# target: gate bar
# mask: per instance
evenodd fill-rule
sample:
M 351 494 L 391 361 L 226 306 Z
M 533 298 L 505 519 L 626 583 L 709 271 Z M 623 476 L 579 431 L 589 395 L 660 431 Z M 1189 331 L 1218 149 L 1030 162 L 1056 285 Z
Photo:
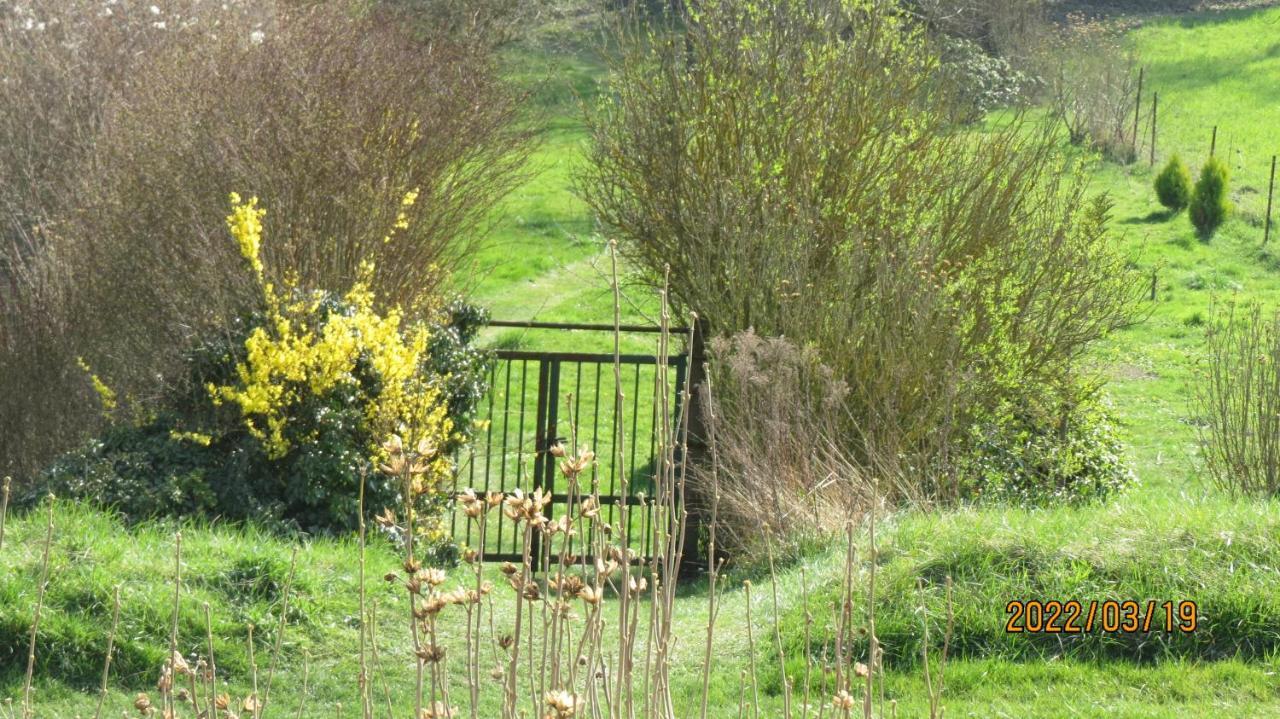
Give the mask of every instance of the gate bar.
M 532 321 L 498 320 L 490 320 L 486 325 L 490 327 L 511 328 L 603 331 L 613 332 L 615 330 L 626 333 L 661 333 L 662 327 L 649 325 L 621 325 L 617 327 L 611 324 L 571 323 Z M 690 328 L 684 327 L 672 327 L 667 329 L 670 335 L 688 334 Z

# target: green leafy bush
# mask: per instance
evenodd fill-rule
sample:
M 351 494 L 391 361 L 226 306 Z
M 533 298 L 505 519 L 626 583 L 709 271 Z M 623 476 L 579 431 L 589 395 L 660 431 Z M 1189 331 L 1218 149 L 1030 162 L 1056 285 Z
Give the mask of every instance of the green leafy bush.
M 1006 410 L 994 420 L 974 426 L 969 437 L 972 448 L 961 464 L 962 483 L 969 497 L 1027 505 L 1075 503 L 1103 498 L 1133 482 L 1136 477 L 1123 458 L 1123 450 L 1112 419 L 1104 408 L 1092 401 L 1066 409 L 1056 418 L 1033 412 Z
M 1155 179 L 1154 186 L 1158 199 L 1163 206 L 1175 212 L 1186 207 L 1191 200 L 1192 192 L 1192 180 L 1189 170 L 1176 153 L 1169 161 Z
M 1024 74 L 1013 68 L 1007 59 L 987 53 L 977 43 L 961 38 L 946 36 L 940 40 L 942 48 L 938 80 L 954 94 L 953 118 L 958 122 L 967 123 L 977 122 L 989 111 L 1014 104 L 1021 96 L 1030 81 Z
M 1189 213 L 1191 221 L 1201 235 L 1207 238 L 1223 223 L 1232 211 L 1233 206 L 1227 195 L 1229 176 L 1229 171 L 1225 163 L 1211 157 L 1204 165 L 1195 186 L 1189 207 Z
M 236 406 L 214 407 L 204 386 L 233 381 L 248 332 L 264 319 L 259 315 L 235 324 L 240 335 L 219 335 L 196 347 L 187 357 L 188 380 L 163 403 L 172 407 L 140 423 L 117 422 L 101 435 L 51 464 L 30 499 L 49 493 L 94 501 L 118 510 L 129 522 L 162 516 L 208 515 L 233 520 L 250 519 L 280 529 L 295 529 L 311 532 L 345 532 L 357 527 L 359 486 L 364 478 L 368 513 L 399 505 L 400 487 L 373 467 L 371 449 L 382 439 L 369 420 L 368 404 L 379 399 L 381 378 L 365 357 L 357 363 L 354 383 L 338 385 L 324 394 L 301 391 L 301 401 L 291 407 L 282 437 L 290 448 L 282 456 L 273 457 L 264 439 L 250 432 Z M 470 345 L 485 318 L 483 312 L 462 303 L 451 306 L 448 319 L 431 328 L 431 340 L 420 371 L 440 379 L 448 416 L 454 429 L 441 453 L 448 457 L 465 438 L 473 410 L 486 388 L 487 354 Z M 351 310 L 340 298 L 328 297 L 323 304 L 325 313 L 342 313 Z M 440 513 L 444 498 L 438 507 L 423 507 L 424 515 Z

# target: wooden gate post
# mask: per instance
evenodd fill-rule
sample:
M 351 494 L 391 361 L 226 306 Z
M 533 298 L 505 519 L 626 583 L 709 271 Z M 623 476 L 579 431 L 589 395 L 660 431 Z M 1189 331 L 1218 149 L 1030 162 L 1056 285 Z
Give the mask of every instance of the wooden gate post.
M 686 466 L 681 469 L 688 478 L 688 468 L 703 462 L 708 455 L 707 430 L 705 414 L 705 405 L 708 400 L 704 395 L 706 368 L 705 338 L 709 330 L 709 323 L 699 315 L 690 328 L 690 363 L 686 375 L 688 426 L 687 447 L 682 461 Z M 706 569 L 704 558 L 700 550 L 702 530 L 709 518 L 706 513 L 712 499 L 692 490 L 686 479 L 685 500 L 686 523 L 682 557 L 681 574 L 688 575 L 695 574 Z

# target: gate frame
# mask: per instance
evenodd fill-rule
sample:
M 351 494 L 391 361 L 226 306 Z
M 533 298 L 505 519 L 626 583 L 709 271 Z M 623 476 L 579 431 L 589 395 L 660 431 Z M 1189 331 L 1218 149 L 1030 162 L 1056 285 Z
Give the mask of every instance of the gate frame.
M 548 435 L 548 430 L 558 424 L 560 367 L 565 361 L 613 366 L 616 360 L 625 365 L 657 365 L 664 360 L 653 354 L 621 354 L 499 349 L 494 351 L 494 359 L 509 361 L 537 361 L 539 369 L 535 415 L 535 446 L 531 489 L 541 489 L 551 495 L 547 515 L 550 520 L 557 501 L 567 504 L 569 495 L 555 493 L 556 461 L 550 450 L 564 438 Z M 665 364 L 676 369 L 674 412 L 671 423 L 674 432 L 680 433 L 681 412 L 689 412 L 687 446 L 675 446 L 677 473 L 684 475 L 686 462 L 698 460 L 704 450 L 701 392 L 705 375 L 704 322 L 698 321 L 692 326 L 666 328 L 668 336 L 684 336 L 689 351 L 666 356 Z M 681 573 L 694 573 L 707 569 L 701 561 L 699 540 L 704 518 L 699 510 L 700 504 L 686 486 L 684 507 L 686 530 L 682 556 Z M 660 334 L 664 328 L 650 325 L 614 325 L 528 321 L 492 320 L 486 326 L 498 328 L 599 331 L 615 333 Z M 602 505 L 615 504 L 639 505 L 641 501 L 635 494 L 599 496 Z M 520 561 L 508 553 L 487 551 L 479 560 L 487 562 Z M 635 561 L 644 564 L 652 558 L 642 553 Z M 533 551 L 540 540 L 535 533 Z

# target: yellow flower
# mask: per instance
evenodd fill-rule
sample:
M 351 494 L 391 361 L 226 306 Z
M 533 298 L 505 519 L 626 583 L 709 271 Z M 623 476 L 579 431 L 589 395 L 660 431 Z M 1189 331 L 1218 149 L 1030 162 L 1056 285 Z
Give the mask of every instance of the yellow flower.
M 211 435 L 195 432 L 180 432 L 176 430 L 171 430 L 169 434 L 170 438 L 179 441 L 190 441 L 203 446 L 210 446 L 212 439 Z
M 233 192 L 227 225 L 258 277 L 263 290 L 268 320 L 253 330 L 245 342 L 245 359 L 236 366 L 236 382 L 224 386 L 209 385 L 205 387 L 214 404 L 229 403 L 239 407 L 247 430 L 262 442 L 270 458 L 281 458 L 292 448 L 286 436 L 289 419 L 302 401 L 301 388 L 316 396 L 325 396 L 341 386 L 363 393 L 356 368 L 364 362 L 377 374 L 380 390 L 376 396 L 365 396 L 366 418 L 379 436 L 400 430 L 414 441 L 441 447 L 454 434 L 437 378 L 422 375 L 430 334 L 424 326 L 405 327 L 402 313 L 397 307 L 381 313 L 375 309 L 375 293 L 369 288 L 377 270 L 371 261 L 361 261 L 356 281 L 343 298 L 349 311 L 329 314 L 322 322 L 316 315 L 320 302 L 319 294 L 287 302 L 276 296 L 273 286 L 263 280 L 260 254 L 262 238 L 261 218 L 265 211 L 257 208 L 256 197 L 245 204 Z M 451 468 L 447 457 L 430 457 L 414 480 L 416 491 L 435 491 Z M 372 446 L 371 458 L 379 462 L 386 460 L 386 452 Z M 418 196 L 416 190 L 405 195 L 401 206 L 410 207 Z
M 262 231 L 262 219 L 266 211 L 258 208 L 258 197 L 253 197 L 246 204 L 237 193 L 231 192 L 230 197 L 232 211 L 226 220 L 229 231 L 238 244 L 240 251 L 261 281 L 263 274 L 263 265 L 260 258 Z
M 77 363 L 80 368 L 87 373 L 96 394 L 98 395 L 104 411 L 109 412 L 113 411 L 118 405 L 116 393 L 107 385 L 101 379 L 97 374 L 93 373 L 86 361 L 81 357 L 77 357 Z

